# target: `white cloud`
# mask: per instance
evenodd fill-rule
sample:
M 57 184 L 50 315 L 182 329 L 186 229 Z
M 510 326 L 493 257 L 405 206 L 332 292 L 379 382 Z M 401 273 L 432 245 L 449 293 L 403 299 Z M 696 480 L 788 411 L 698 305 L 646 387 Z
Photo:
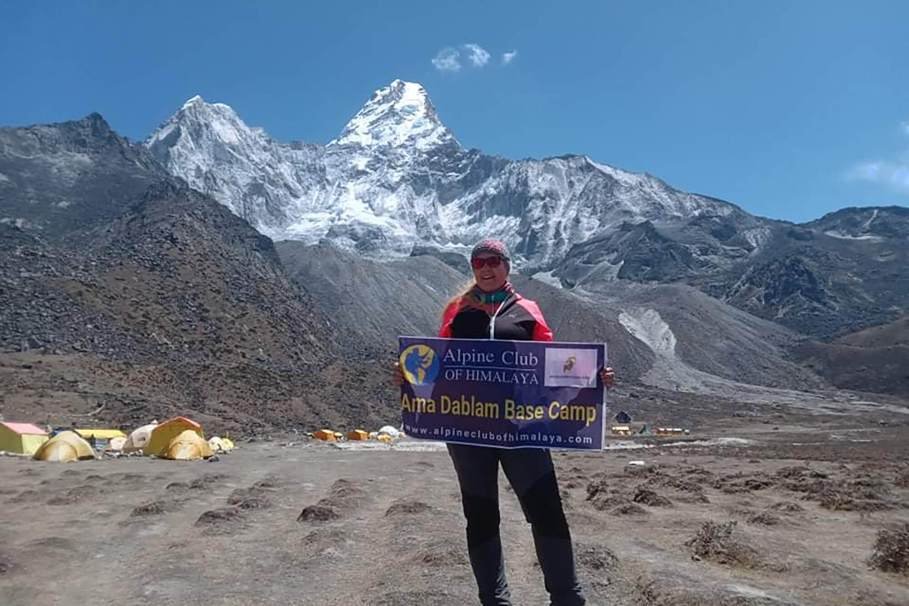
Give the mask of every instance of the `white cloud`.
M 909 149 L 893 159 L 878 159 L 862 162 L 852 167 L 847 173 L 847 177 L 851 179 L 867 181 L 884 185 L 903 192 L 909 192 Z M 900 129 L 904 134 L 909 135 L 909 121 L 900 124 Z
M 518 54 L 517 50 L 507 52 L 503 53 L 502 58 L 502 65 L 508 65 L 515 59 Z
M 482 69 L 490 62 L 491 54 L 477 43 L 464 43 L 457 47 L 446 47 L 440 50 L 432 60 L 433 65 L 440 71 L 458 72 L 466 65 L 473 68 Z M 510 63 L 517 54 L 516 50 L 504 54 L 502 60 L 504 65 Z
M 449 71 L 456 72 L 461 69 L 460 56 L 459 51 L 454 48 L 446 47 L 439 51 L 432 60 L 433 65 L 440 71 Z
M 862 180 L 887 185 L 897 190 L 909 192 L 909 163 L 902 163 L 886 161 L 870 161 L 858 164 L 850 171 L 848 176 L 854 179 Z
M 484 67 L 488 62 L 490 58 L 490 53 L 477 44 L 473 43 L 469 43 L 462 45 L 470 62 L 476 67 Z

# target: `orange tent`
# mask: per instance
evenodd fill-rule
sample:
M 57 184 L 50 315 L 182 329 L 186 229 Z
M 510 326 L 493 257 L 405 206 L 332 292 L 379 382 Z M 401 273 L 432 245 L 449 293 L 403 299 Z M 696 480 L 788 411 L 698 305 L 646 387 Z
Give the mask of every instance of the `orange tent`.
M 326 429 L 322 429 L 313 433 L 313 436 L 317 439 L 325 441 L 330 441 L 332 442 L 337 441 L 337 437 L 333 431 Z
M 211 457 L 213 452 L 208 442 L 192 429 L 187 429 L 171 440 L 164 458 L 175 460 L 196 460 Z
M 369 439 L 369 434 L 365 431 L 360 429 L 356 429 L 347 433 L 347 439 L 355 441 L 364 441 Z

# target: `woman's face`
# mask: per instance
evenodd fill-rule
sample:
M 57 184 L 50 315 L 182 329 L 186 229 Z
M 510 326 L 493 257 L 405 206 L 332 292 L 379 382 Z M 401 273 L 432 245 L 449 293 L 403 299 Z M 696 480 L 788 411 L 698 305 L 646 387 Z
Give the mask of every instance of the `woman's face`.
M 477 286 L 482 290 L 486 292 L 492 292 L 501 288 L 507 280 L 508 274 L 508 265 L 506 261 L 497 255 L 489 253 L 482 253 L 471 259 L 471 265 Z

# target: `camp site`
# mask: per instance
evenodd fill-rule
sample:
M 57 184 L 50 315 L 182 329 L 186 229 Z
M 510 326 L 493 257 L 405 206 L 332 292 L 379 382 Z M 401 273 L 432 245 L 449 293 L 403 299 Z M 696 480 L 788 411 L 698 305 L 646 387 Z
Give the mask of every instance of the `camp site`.
M 460 504 L 444 443 L 407 437 L 393 423 L 374 428 L 337 426 L 280 434 L 208 433 L 200 422 L 180 415 L 130 428 L 93 425 L 91 436 L 109 436 L 107 444 L 91 446 L 84 429 L 0 422 L 0 498 L 7 516 L 18 521 L 0 550 L 0 592 L 10 604 L 42 604 L 61 594 L 71 603 L 90 603 L 99 592 L 115 600 L 179 596 L 197 603 L 252 603 L 347 604 L 361 599 L 374 604 L 455 604 L 471 598 L 471 572 L 461 548 Z M 720 541 L 736 560 L 718 568 L 742 576 L 735 587 L 762 584 L 799 592 L 797 577 L 780 575 L 779 570 L 809 572 L 792 560 L 778 561 L 771 556 L 784 539 L 806 545 L 815 562 L 831 560 L 830 544 L 836 544 L 839 566 L 865 559 L 875 540 L 867 517 L 899 519 L 907 486 L 898 472 L 889 489 L 863 489 L 868 468 L 820 457 L 809 465 L 796 461 L 789 441 L 767 440 L 767 432 L 778 432 L 759 423 L 748 433 L 708 427 L 679 435 L 640 407 L 625 426 L 609 416 L 607 447 L 601 454 L 563 452 L 554 456 L 569 520 L 584 530 L 575 540 L 580 569 L 592 593 L 629 604 L 659 578 L 663 595 L 725 596 L 734 590 L 707 574 L 701 549 Z M 518 504 L 510 493 L 502 492 L 503 534 L 514 566 L 533 568 L 535 553 Z M 643 577 L 627 554 L 647 544 L 652 575 L 682 569 L 687 577 Z M 877 578 L 837 577 L 841 591 L 873 582 L 899 595 L 899 582 L 858 567 Z M 443 579 L 450 584 L 431 596 L 406 588 Z M 298 599 L 316 581 L 328 592 L 317 600 Z M 72 550 L 93 554 L 74 567 L 67 559 Z M 707 522 L 724 518 L 737 523 L 718 530 Z M 243 589 L 255 579 L 268 589 Z M 376 557 L 393 566 L 375 567 Z M 886 466 L 875 471 L 884 483 Z M 533 583 L 523 593 L 534 596 Z M 686 426 L 702 427 L 690 418 Z

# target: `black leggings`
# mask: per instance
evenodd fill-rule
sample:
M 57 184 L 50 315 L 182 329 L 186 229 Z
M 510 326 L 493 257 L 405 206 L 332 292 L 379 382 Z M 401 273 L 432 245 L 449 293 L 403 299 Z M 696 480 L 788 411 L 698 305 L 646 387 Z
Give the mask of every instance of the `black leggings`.
M 544 576 L 544 581 L 553 606 L 576 606 L 585 604 L 576 575 L 569 528 L 564 514 L 554 469 L 549 450 L 532 448 L 506 449 L 455 444 L 447 444 L 459 481 L 464 512 L 467 522 L 467 541 L 470 560 L 478 586 L 480 600 L 483 605 L 511 606 L 499 531 L 500 514 L 498 504 L 498 467 L 500 463 L 518 498 L 526 518 L 531 525 L 537 554 Z

